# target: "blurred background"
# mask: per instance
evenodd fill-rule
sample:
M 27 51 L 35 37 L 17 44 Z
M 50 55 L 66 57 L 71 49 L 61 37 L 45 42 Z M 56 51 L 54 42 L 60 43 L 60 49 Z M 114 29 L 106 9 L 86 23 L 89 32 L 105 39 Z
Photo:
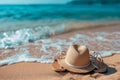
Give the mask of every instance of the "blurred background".
M 113 21 L 111 22 L 114 22 L 119 21 L 120 17 L 120 0 L 0 0 L 0 45 L 2 45 L 1 48 L 5 48 L 4 47 L 13 45 L 13 43 L 16 43 L 18 45 L 23 43 L 26 42 L 39 40 L 55 34 L 56 33 L 61 33 L 65 32 L 65 27 L 71 23 L 74 24 L 81 22 L 99 22 L 104 23 Z
M 45 63 L 49 63 L 53 62 L 54 58 L 61 53 L 62 50 L 66 51 L 70 45 L 75 44 L 81 45 L 85 45 L 89 47 L 90 51 L 95 51 L 100 52 L 102 57 L 113 55 L 115 53 L 120 53 L 120 21 L 120 0 L 0 0 L 0 60 L 0 65 L 4 65 L 9 64 L 25 61 L 32 61 Z

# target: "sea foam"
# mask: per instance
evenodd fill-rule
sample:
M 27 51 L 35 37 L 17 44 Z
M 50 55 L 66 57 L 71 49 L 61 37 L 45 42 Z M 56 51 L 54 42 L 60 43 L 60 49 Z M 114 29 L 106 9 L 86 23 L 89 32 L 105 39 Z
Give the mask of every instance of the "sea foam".
M 90 35 L 80 34 L 72 35 L 66 39 L 62 39 L 58 38 L 53 39 L 47 38 L 49 39 L 42 39 L 38 41 L 35 41 L 32 45 L 36 46 L 37 47 L 33 50 L 39 49 L 38 50 L 43 52 L 45 54 L 43 54 L 39 57 L 36 56 L 36 54 L 32 55 L 30 54 L 33 54 L 29 51 L 29 47 L 21 47 L 17 53 L 16 54 L 9 57 L 5 58 L 2 60 L 0 60 L 0 65 L 3 65 L 16 63 L 25 61 L 26 62 L 35 62 L 48 63 L 52 63 L 54 59 L 55 59 L 57 55 L 62 54 L 61 51 L 67 51 L 68 47 L 71 45 L 76 44 L 81 45 L 85 45 L 89 47 L 90 52 L 92 51 L 99 52 L 103 58 L 104 57 L 110 56 L 114 54 L 120 54 L 120 49 L 119 51 L 120 45 L 119 46 L 120 42 L 120 32 L 114 32 L 110 34 L 111 33 L 103 32 L 98 32 L 96 33 L 87 33 Z M 10 51 L 11 53 L 11 48 L 10 50 L 6 50 L 2 52 L 0 56 L 3 56 L 5 54 L 9 54 Z M 38 45 L 40 41 L 42 44 L 43 45 L 39 46 Z M 39 54 L 41 53 L 36 53 Z M 53 49 L 54 47 L 54 51 Z
M 58 24 L 56 28 L 56 26 L 52 28 L 48 26 L 41 26 L 33 28 L 28 28 L 20 29 L 15 31 L 1 32 L 0 35 L 0 49 L 5 48 L 14 48 L 19 45 L 27 43 L 33 41 L 31 42 L 38 40 L 46 38 L 48 36 L 53 35 L 57 33 L 61 33 L 65 31 L 64 30 L 65 24 L 60 25 L 58 27 Z M 62 28 L 59 28 L 60 27 Z
M 50 59 L 48 61 L 47 57 L 48 59 L 48 56 L 46 56 L 44 55 L 39 58 L 38 58 L 31 56 L 30 55 L 29 50 L 25 49 L 24 50 L 18 53 L 17 54 L 7 58 L 3 60 L 0 60 L 0 64 L 1 66 L 4 65 L 8 65 L 20 62 L 35 62 L 48 63 L 52 63 L 53 61 L 53 57 L 50 61 Z M 50 57 L 49 55 L 49 59 Z

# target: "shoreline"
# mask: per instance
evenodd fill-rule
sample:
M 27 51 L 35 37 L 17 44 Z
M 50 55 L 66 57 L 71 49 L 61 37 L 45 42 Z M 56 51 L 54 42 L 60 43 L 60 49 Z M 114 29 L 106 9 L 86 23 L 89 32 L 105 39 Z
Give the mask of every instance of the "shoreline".
M 48 45 L 46 41 L 45 44 L 43 40 L 43 42 L 39 41 L 41 42 L 37 41 L 39 42 L 35 42 L 19 46 L 17 49 L 4 49 L 0 50 L 0 58 L 1 60 L 9 57 L 14 58 L 13 55 L 20 54 L 19 51 L 24 54 L 24 50 L 28 50 L 30 52 L 29 56 L 26 57 L 25 56 L 27 55 L 21 55 L 23 57 L 18 57 L 18 61 L 20 61 L 21 59 L 21 62 L 10 65 L 0 66 L 0 79 L 5 80 L 22 80 L 20 79 L 27 80 L 40 80 L 38 79 L 47 80 L 51 79 L 54 80 L 71 80 L 69 79 L 78 80 L 78 79 L 85 80 L 95 80 L 93 79 L 100 80 L 115 80 L 119 79 L 120 71 L 120 60 L 119 62 L 120 55 L 119 55 L 120 53 L 114 54 L 108 57 L 103 58 L 105 63 L 109 66 L 108 71 L 107 73 L 93 73 L 82 75 L 84 74 L 75 74 L 67 72 L 59 73 L 54 72 L 51 67 L 51 64 L 47 64 L 37 63 L 30 56 L 32 56 L 40 58 L 42 54 L 48 55 L 50 55 L 49 54 L 39 50 L 42 48 L 42 45 Z M 120 31 L 120 25 L 116 26 L 108 27 L 92 28 L 88 30 L 87 29 L 71 31 L 66 33 L 51 36 L 47 39 L 52 39 L 54 40 L 61 39 L 66 39 L 68 42 L 68 39 L 72 36 L 74 38 L 76 34 L 83 34 L 87 36 L 91 37 L 91 40 L 94 36 L 95 38 L 97 34 L 92 35 L 89 33 L 98 32 L 107 32 L 111 34 L 111 36 L 107 37 L 108 39 L 112 40 L 113 38 L 117 38 L 118 40 L 119 36 L 119 34 L 116 35 L 116 33 Z M 96 45 L 99 43 L 96 43 L 92 42 L 94 43 L 89 43 L 88 49 L 89 47 L 91 52 L 91 50 L 93 50 L 99 50 L 103 48 L 104 49 L 102 45 Z M 31 62 L 27 62 L 23 61 L 22 60 L 26 59 L 24 60 L 28 61 L 26 60 L 30 58 L 31 58 Z M 57 49 L 55 48 L 51 48 L 49 49 L 55 52 L 56 52 Z M 107 46 L 107 48 L 105 48 L 105 50 L 109 48 L 111 46 Z M 93 49 L 91 45 L 95 46 L 95 48 Z M 107 44 L 111 44 L 113 43 L 108 43 L 107 41 Z M 67 50 L 67 48 L 64 48 L 64 50 Z M 118 36 L 118 39 L 117 37 L 116 37 L 114 36 Z M 15 57 L 19 56 L 19 55 L 15 56 Z M 102 34 L 97 33 L 100 35 Z M 6 51 L 6 53 L 3 52 Z M 102 38 L 97 38 L 100 39 Z M 56 46 L 55 44 L 54 47 Z M 65 46 L 64 44 L 63 47 Z M 116 47 L 115 49 L 117 49 Z M 113 33 L 115 34 L 112 34 Z M 119 47 L 118 48 L 119 50 Z M 52 55 L 53 57 L 53 54 Z
M 101 28 L 108 27 L 119 26 L 120 24 L 120 22 L 118 21 L 114 22 L 104 22 L 106 23 L 98 22 L 72 22 L 68 24 L 69 25 L 65 27 L 65 31 L 70 32 L 68 31 L 80 30 L 84 30 L 97 28 Z
M 53 36 L 61 35 L 65 33 L 78 31 L 78 30 L 82 31 L 83 29 L 83 31 L 90 30 L 90 31 L 94 30 L 97 31 L 95 30 L 100 31 L 97 29 L 103 29 L 104 32 L 109 31 L 109 30 L 105 30 L 102 28 L 111 27 L 109 28 L 113 27 L 118 26 L 120 25 L 120 21 L 115 21 L 117 22 L 103 22 L 105 23 L 97 22 L 74 22 L 64 23 L 64 24 L 62 23 L 58 25 L 53 24 L 55 25 L 46 26 L 44 25 L 40 26 L 40 23 L 37 22 L 36 27 L 27 28 L 19 29 L 15 31 L 1 32 L 0 33 L 0 40 L 1 38 L 0 42 L 1 44 L 0 49 L 7 48 L 14 48 L 22 44 L 25 44 L 30 42 L 34 42 L 39 40 L 46 39 Z M 116 30 L 118 31 L 117 28 Z M 113 29 L 109 29 L 111 30 Z M 19 25 L 20 27 L 20 24 Z
M 48 39 L 39 40 L 35 42 L 32 42 L 18 46 L 14 47 L 16 48 L 8 49 L 0 49 L 0 59 L 5 60 L 3 59 L 8 59 L 9 61 L 9 57 L 13 58 L 17 57 L 20 58 L 16 55 L 18 54 L 19 56 L 23 56 L 28 59 L 31 58 L 31 60 L 37 60 L 39 63 L 39 59 L 41 62 L 41 58 L 40 57 L 45 54 L 45 57 L 44 55 L 43 59 L 50 58 L 48 57 L 51 56 L 50 59 L 54 58 L 52 56 L 56 55 L 57 52 L 61 50 L 67 50 L 68 46 L 75 43 L 82 45 L 87 45 L 90 49 L 91 51 L 95 50 L 96 51 L 108 51 L 103 53 L 109 56 L 113 54 L 112 52 L 113 52 L 117 51 L 117 53 L 120 52 L 119 49 L 119 40 L 120 32 L 119 34 L 120 28 L 119 26 L 113 26 L 109 27 L 103 27 L 87 29 L 71 31 L 66 33 L 54 35 L 47 38 Z M 8 60 L 7 62 L 5 61 L 4 63 L 8 63 Z M 90 46 L 93 45 L 95 46 Z

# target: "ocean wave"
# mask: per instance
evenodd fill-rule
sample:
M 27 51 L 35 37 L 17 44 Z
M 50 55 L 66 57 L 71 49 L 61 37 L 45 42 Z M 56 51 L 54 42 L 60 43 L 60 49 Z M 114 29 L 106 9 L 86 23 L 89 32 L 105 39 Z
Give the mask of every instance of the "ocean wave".
M 4 19 L 8 20 L 6 19 L 17 20 L 32 20 L 49 19 L 67 19 L 82 20 L 82 19 L 89 20 L 99 19 L 103 18 L 102 19 L 110 17 L 111 18 L 116 19 L 116 16 L 119 20 L 120 16 L 120 11 L 119 9 L 120 7 L 116 5 L 112 6 L 113 5 L 109 6 L 99 6 L 95 5 L 91 6 L 87 5 L 76 5 L 78 6 L 72 5 L 36 5 L 38 6 L 34 5 L 10 5 L 12 6 L 8 5 L 1 5 L 0 8 L 0 19 Z M 58 7 L 60 8 L 57 8 Z
M 22 26 L 21 24 L 17 24 L 16 22 L 13 23 L 14 25 L 15 26 L 11 25 L 14 27 L 9 28 L 9 26 L 7 27 L 4 28 L 6 29 L 1 28 L 0 37 L 0 49 L 7 48 L 14 48 L 22 44 L 27 44 L 25 43 L 33 42 L 35 41 L 44 39 L 49 37 L 50 36 L 62 33 L 69 31 L 72 31 L 78 29 L 86 28 L 97 27 L 95 28 L 99 27 L 110 26 L 115 26 L 119 25 L 119 22 L 112 22 L 108 23 L 104 22 L 105 23 L 101 22 L 97 23 L 93 22 L 95 23 L 87 22 L 80 22 L 68 21 L 70 22 L 66 21 L 62 21 L 64 22 L 58 20 L 57 22 L 57 20 L 52 22 L 53 21 L 47 22 L 43 21 L 33 22 L 34 21 L 29 22 L 23 21 L 23 22 Z M 102 34 L 98 34 L 100 35 L 96 37 L 97 40 L 101 40 L 105 41 L 104 37 L 102 36 L 106 36 L 110 34 L 100 33 Z M 88 38 L 84 35 L 80 37 L 86 38 Z M 72 38 L 71 36 L 71 40 L 76 40 L 76 38 Z M 99 35 L 96 33 L 95 33 L 95 34 Z
M 7 65 L 11 64 L 25 61 L 26 62 L 35 62 L 48 63 L 52 63 L 53 61 L 56 57 L 57 56 L 63 53 L 60 52 L 63 51 L 67 51 L 68 47 L 73 44 L 84 45 L 88 46 L 91 54 L 92 53 L 95 51 L 95 52 L 99 52 L 100 53 L 102 57 L 110 56 L 114 54 L 120 54 L 120 49 L 119 51 L 120 45 L 119 46 L 120 42 L 120 32 L 115 32 L 111 33 L 107 32 L 89 32 L 88 34 L 90 35 L 82 34 L 76 34 L 69 37 L 67 38 L 69 39 L 58 39 L 60 38 L 53 39 L 47 38 L 49 39 L 44 39 L 34 42 L 36 43 L 30 44 L 26 47 L 21 47 L 14 49 L 16 50 L 15 52 L 17 53 L 10 55 L 12 56 L 9 56 L 12 51 L 13 50 L 3 50 L 0 55 L 1 56 L 9 55 L 1 60 L 0 61 L 0 65 Z M 30 48 L 30 46 L 34 46 L 32 45 L 36 46 L 34 48 L 34 52 L 32 51 L 31 53 Z M 42 56 L 37 56 L 37 54 L 40 55 Z M 40 44 L 40 43 L 42 43 L 41 47 Z M 37 51 L 41 51 L 42 52 L 37 52 Z M 42 53 L 43 51 L 43 55 Z
M 65 24 L 60 24 L 62 25 L 53 26 L 55 27 L 46 26 L 42 26 L 31 28 L 24 28 L 17 30 L 14 31 L 0 32 L 0 49 L 5 48 L 14 48 L 19 45 L 26 43 L 31 42 L 38 40 L 43 39 L 49 36 L 53 35 L 57 33 L 61 33 L 65 31 L 64 30 Z

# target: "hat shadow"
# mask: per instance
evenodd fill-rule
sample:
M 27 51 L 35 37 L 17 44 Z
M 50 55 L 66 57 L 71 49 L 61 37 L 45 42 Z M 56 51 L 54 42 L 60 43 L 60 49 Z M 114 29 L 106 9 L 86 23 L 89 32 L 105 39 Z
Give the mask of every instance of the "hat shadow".
M 106 65 L 106 68 L 107 66 L 106 72 L 98 72 L 98 73 L 106 75 L 110 75 L 116 73 L 117 71 L 114 67 L 113 65 L 113 67 Z M 93 71 L 88 73 L 93 74 L 96 72 Z
M 70 72 L 66 70 L 64 71 L 59 72 L 55 71 L 57 74 L 58 72 L 58 74 L 63 76 L 67 74 L 68 73 Z
M 111 66 L 106 65 L 107 67 L 107 71 L 99 74 L 110 75 L 116 73 L 118 71 L 113 67 L 109 67 Z M 67 74 L 68 73 L 76 74 L 85 75 L 90 74 L 94 74 L 96 72 L 92 71 L 87 73 L 78 73 L 70 72 L 67 70 L 66 70 L 62 72 L 56 72 L 59 74 L 63 76 Z
M 107 71 L 104 73 L 102 74 L 109 75 L 116 73 L 118 71 L 113 67 L 107 66 Z

